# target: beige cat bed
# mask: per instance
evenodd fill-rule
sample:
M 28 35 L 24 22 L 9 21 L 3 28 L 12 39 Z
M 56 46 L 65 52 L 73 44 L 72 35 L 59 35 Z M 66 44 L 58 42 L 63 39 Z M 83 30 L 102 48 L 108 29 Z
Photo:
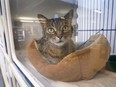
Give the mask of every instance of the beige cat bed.
M 37 70 L 43 75 L 49 78 L 54 80 L 67 81 L 77 81 L 83 79 L 90 79 L 94 77 L 98 71 L 105 67 L 106 63 L 108 60 L 110 52 L 110 46 L 106 38 L 102 35 L 94 35 L 92 36 L 91 36 L 87 43 L 84 46 L 84 47 L 70 54 L 65 57 L 57 64 L 56 65 L 48 64 L 47 63 L 42 57 L 42 56 L 38 51 L 35 46 L 34 42 L 32 42 L 29 46 L 27 52 L 28 50 L 28 56 L 30 61 Z

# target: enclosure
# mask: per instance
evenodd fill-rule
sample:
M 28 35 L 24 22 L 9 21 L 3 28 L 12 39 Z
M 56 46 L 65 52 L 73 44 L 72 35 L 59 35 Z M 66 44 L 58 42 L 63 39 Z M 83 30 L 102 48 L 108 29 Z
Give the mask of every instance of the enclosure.
M 111 47 L 111 51 L 110 55 L 116 56 L 116 11 L 115 13 L 116 7 L 116 1 L 114 0 L 1 0 L 1 22 L 2 28 L 1 26 L 2 31 L 0 32 L 3 39 L 2 42 L 3 42 L 5 51 L 9 58 L 7 59 L 11 60 L 15 67 L 17 71 L 20 75 L 24 81 L 25 85 L 27 85 L 27 87 L 60 87 L 58 86 L 65 87 L 79 87 L 79 85 L 81 85 L 85 87 L 87 86 L 100 87 L 99 85 L 105 85 L 105 87 L 106 87 L 105 82 L 109 80 L 111 77 L 111 81 L 108 83 L 113 85 L 110 87 L 114 87 L 115 83 L 116 76 L 115 73 L 114 73 L 107 71 L 98 75 L 92 80 L 88 81 L 70 82 L 69 83 L 57 81 L 52 80 L 45 77 L 39 73 L 31 63 L 27 55 L 26 49 L 29 44 L 35 39 L 39 40 L 43 35 L 42 27 L 40 21 L 37 16 L 38 14 L 42 14 L 43 15 L 49 19 L 53 18 L 64 17 L 69 11 L 73 9 L 73 16 L 72 20 L 73 34 L 71 38 L 75 44 L 80 43 L 78 44 L 83 43 L 87 41 L 91 35 L 102 34 L 107 38 L 109 42 Z M 11 79 L 9 81 L 10 85 L 14 85 L 15 83 L 11 81 L 13 81 L 17 80 L 17 87 L 21 87 L 22 86 L 20 81 L 18 81 L 22 79 L 15 79 L 13 78 L 17 76 L 16 75 Z M 8 68 L 6 68 L 6 71 L 10 73 L 7 75 L 9 75 L 13 76 L 11 73 L 13 72 Z M 4 59 L 5 67 L 10 63 L 6 63 Z M 99 83 L 96 86 L 92 83 Z M 105 76 L 108 74 L 110 76 Z

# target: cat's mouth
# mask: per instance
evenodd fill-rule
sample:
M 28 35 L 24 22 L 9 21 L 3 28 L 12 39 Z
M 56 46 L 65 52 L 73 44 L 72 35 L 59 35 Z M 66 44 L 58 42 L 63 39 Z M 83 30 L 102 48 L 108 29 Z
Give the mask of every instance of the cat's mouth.
M 61 40 L 55 43 L 55 44 L 59 46 L 60 46 L 64 45 L 64 41 Z
M 56 43 L 63 43 L 65 42 L 61 40 Z
M 60 46 L 64 45 L 65 42 L 62 40 L 58 40 L 60 41 L 50 41 L 54 44 Z

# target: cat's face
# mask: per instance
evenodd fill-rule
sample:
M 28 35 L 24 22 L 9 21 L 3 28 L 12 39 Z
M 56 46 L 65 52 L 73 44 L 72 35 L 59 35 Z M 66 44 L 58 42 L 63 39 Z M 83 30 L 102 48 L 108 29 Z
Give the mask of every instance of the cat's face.
M 72 10 L 70 11 L 62 18 L 48 19 L 44 16 L 39 14 L 38 15 L 39 20 L 40 18 L 44 20 L 39 22 L 41 23 L 43 30 L 44 36 L 47 40 L 56 45 L 60 46 L 64 45 L 67 41 L 71 39 L 73 31 L 72 24 L 73 11 Z

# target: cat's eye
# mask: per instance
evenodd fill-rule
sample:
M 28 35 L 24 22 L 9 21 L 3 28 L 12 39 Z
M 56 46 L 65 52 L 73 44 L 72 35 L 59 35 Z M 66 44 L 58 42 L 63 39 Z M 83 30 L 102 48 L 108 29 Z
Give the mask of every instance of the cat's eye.
M 48 33 L 54 34 L 52 33 L 54 33 L 54 29 L 52 28 L 48 28 Z
M 64 32 L 66 32 L 70 29 L 69 28 L 68 26 L 64 26 L 63 29 Z

